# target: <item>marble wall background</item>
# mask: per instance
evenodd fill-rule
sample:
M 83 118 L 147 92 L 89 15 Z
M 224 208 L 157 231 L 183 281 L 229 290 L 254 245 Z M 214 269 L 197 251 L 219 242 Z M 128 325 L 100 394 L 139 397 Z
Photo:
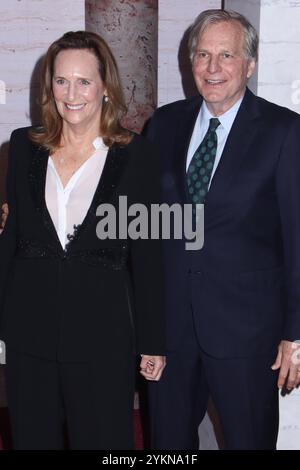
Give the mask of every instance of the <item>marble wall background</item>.
M 125 127 L 140 132 L 145 122 L 153 113 L 157 104 L 157 16 L 158 0 L 86 0 L 86 29 L 100 34 L 109 44 L 117 60 L 123 83 L 126 103 L 128 107 L 128 112 L 124 122 Z
M 221 0 L 160 0 L 158 14 L 158 106 L 189 96 L 193 96 L 196 92 L 190 69 L 190 64 L 187 53 L 186 32 L 188 28 L 198 14 L 207 9 L 221 7 Z
M 258 73 L 258 94 L 269 100 L 292 109 L 299 113 L 300 111 L 300 31 L 299 27 L 300 21 L 300 0 L 261 0 L 260 27 L 260 55 Z
M 0 0 L 0 80 L 5 84 L 6 94 L 6 102 L 0 101 L 0 202 L 3 197 L 3 178 L 5 173 L 7 144 L 11 131 L 16 128 L 30 125 L 32 119 L 37 120 L 37 113 L 35 103 L 37 98 L 38 76 L 38 68 L 39 62 L 51 42 L 68 30 L 75 29 L 85 29 L 85 6 L 83 0 Z

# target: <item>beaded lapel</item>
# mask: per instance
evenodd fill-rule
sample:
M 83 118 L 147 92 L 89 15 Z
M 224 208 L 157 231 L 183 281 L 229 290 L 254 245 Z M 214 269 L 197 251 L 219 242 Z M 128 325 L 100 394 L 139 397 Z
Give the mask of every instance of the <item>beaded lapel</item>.
M 42 147 L 34 147 L 33 153 L 29 170 L 29 184 L 32 197 L 36 210 L 41 218 L 44 225 L 48 232 L 54 240 L 60 251 L 68 251 L 80 238 L 82 233 L 95 223 L 96 219 L 96 212 L 97 208 L 101 203 L 110 201 L 117 188 L 124 170 L 128 161 L 129 153 L 126 146 L 122 147 L 115 144 L 109 149 L 105 164 L 91 204 L 83 221 L 79 226 L 74 227 L 74 233 L 67 238 L 70 238 L 65 250 L 62 248 L 53 223 L 47 208 L 45 198 L 45 186 L 49 151 Z

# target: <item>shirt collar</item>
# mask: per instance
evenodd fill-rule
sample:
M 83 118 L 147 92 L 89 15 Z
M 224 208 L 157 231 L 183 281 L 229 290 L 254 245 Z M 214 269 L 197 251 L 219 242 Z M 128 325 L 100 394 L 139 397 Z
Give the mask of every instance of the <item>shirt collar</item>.
M 94 139 L 93 143 L 92 143 L 95 149 L 96 150 L 97 150 L 101 147 L 105 147 L 106 149 L 105 143 L 104 145 L 103 139 L 99 136 Z
M 226 131 L 228 133 L 230 132 L 231 128 L 240 106 L 244 97 L 244 94 L 232 107 L 223 114 L 219 116 L 218 117 L 219 120 L 222 126 Z M 209 121 L 211 118 L 215 118 L 208 109 L 206 103 L 203 99 L 203 103 L 200 110 L 200 122 L 201 122 L 205 123 L 205 127 L 209 127 Z

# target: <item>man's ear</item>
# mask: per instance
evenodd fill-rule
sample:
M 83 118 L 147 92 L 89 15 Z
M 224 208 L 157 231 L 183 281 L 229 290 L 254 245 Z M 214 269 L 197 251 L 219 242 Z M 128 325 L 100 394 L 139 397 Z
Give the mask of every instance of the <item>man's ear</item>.
M 249 60 L 248 65 L 247 76 L 248 80 L 252 75 L 255 69 L 256 65 L 256 61 L 254 59 L 250 59 L 252 60 Z

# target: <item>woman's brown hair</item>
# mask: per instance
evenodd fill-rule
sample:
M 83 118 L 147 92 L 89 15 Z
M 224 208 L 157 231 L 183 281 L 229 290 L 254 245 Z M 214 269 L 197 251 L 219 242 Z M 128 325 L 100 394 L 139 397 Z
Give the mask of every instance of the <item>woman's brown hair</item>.
M 31 130 L 30 135 L 31 140 L 35 143 L 44 146 L 52 153 L 59 147 L 60 143 L 62 128 L 62 119 L 57 110 L 52 91 L 52 81 L 55 60 L 60 51 L 70 49 L 86 49 L 93 53 L 97 59 L 99 66 L 99 74 L 106 88 L 108 100 L 103 100 L 102 106 L 101 119 L 99 125 L 99 131 L 105 144 L 109 146 L 116 142 L 122 145 L 129 143 L 132 137 L 132 133 L 121 126 L 120 121 L 121 117 L 126 113 L 126 109 L 117 65 L 114 57 L 106 42 L 100 36 L 95 33 L 83 31 L 67 32 L 60 38 L 51 44 L 46 54 L 42 68 L 41 87 L 42 126 Z

